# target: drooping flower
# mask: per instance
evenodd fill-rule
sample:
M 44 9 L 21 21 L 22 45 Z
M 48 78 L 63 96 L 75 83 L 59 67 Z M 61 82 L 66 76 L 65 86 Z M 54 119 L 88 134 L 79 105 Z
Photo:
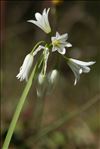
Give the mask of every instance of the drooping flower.
M 46 33 L 47 33 L 47 34 L 51 32 L 51 28 L 49 23 L 48 16 L 50 8 L 47 9 L 47 11 L 46 11 L 46 7 L 43 11 L 43 13 L 41 14 L 37 12 L 36 14 L 35 12 L 35 16 L 36 20 L 28 20 L 28 22 L 32 23 L 39 27 L 40 28 Z
M 16 76 L 19 80 L 20 78 L 20 81 L 26 80 L 27 81 L 28 80 L 28 76 L 31 68 L 32 67 L 33 59 L 33 55 L 32 54 L 28 54 L 25 58 L 23 63 L 21 67 L 20 66 L 20 70 L 17 76 Z
M 63 55 L 67 52 L 66 51 L 65 47 L 72 47 L 72 46 L 69 42 L 65 41 L 68 39 L 68 34 L 66 33 L 61 35 L 57 32 L 56 31 L 56 36 L 55 37 L 51 37 L 52 45 L 53 45 L 52 50 L 52 52 L 57 51 L 61 54 Z
M 92 65 L 96 62 L 92 61 L 88 62 L 85 62 L 78 60 L 70 58 L 68 60 L 68 64 L 71 69 L 73 72 L 75 76 L 75 79 L 74 84 L 75 86 L 77 82 L 80 78 L 80 74 L 85 73 L 87 73 L 91 70 L 90 67 L 87 67 Z

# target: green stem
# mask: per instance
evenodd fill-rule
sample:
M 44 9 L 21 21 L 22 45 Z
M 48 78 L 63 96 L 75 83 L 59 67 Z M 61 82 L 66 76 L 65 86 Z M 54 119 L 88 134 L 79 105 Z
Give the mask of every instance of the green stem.
M 19 98 L 19 103 L 18 104 L 14 115 L 12 120 L 8 131 L 3 145 L 2 149 L 8 149 L 9 144 L 13 134 L 16 124 L 18 120 L 20 114 L 23 106 L 26 98 L 30 89 L 31 85 L 32 85 L 32 81 L 35 75 L 36 70 L 37 66 L 37 64 L 36 64 L 32 72 L 28 81 L 24 90 L 20 99 Z
M 66 58 L 67 62 L 70 58 L 66 57 L 67 56 L 62 55 L 65 60 Z
M 32 55 L 34 51 L 40 44 L 46 42 L 44 41 L 39 41 L 32 50 L 31 53 Z

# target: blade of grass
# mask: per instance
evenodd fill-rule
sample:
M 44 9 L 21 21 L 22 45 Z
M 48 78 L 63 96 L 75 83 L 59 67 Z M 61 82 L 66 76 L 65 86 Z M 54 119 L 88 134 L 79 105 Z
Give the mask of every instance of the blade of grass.
M 26 98 L 31 87 L 33 79 L 34 79 L 35 74 L 37 66 L 37 64 L 36 64 L 33 70 L 27 83 L 21 97 L 20 96 L 19 102 L 17 106 L 16 110 L 13 117 L 9 128 L 4 142 L 2 149 L 8 149 L 10 143 L 14 130 L 16 126 L 16 124 L 18 120 L 20 114 L 23 106 Z

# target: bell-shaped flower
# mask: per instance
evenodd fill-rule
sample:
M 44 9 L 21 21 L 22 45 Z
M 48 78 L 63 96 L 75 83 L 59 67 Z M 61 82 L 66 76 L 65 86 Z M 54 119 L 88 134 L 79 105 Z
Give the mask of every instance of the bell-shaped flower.
M 26 80 L 27 81 L 28 80 L 28 76 L 33 63 L 33 55 L 32 54 L 28 54 L 25 58 L 23 63 L 21 67 L 20 66 L 20 70 L 17 76 L 16 76 L 19 80 L 20 78 L 20 81 Z
M 39 27 L 40 28 L 46 33 L 47 33 L 47 34 L 51 32 L 51 28 L 49 23 L 48 16 L 50 8 L 47 9 L 47 11 L 46 11 L 46 7 L 43 11 L 43 13 L 41 14 L 37 12 L 36 14 L 35 12 L 35 16 L 36 20 L 28 20 L 28 22 L 32 23 Z
M 61 35 L 57 32 L 56 31 L 56 36 L 55 37 L 51 37 L 52 45 L 53 45 L 52 50 L 52 52 L 57 51 L 61 54 L 63 55 L 67 52 L 66 51 L 65 47 L 73 47 L 71 46 L 73 45 L 66 41 L 68 38 L 68 34 L 66 33 Z
M 91 70 L 90 67 L 87 67 L 92 65 L 96 62 L 92 61 L 88 62 L 85 62 L 78 60 L 70 58 L 68 60 L 68 64 L 71 69 L 73 72 L 75 76 L 75 79 L 74 84 L 75 86 L 77 82 L 80 78 L 80 74 L 85 73 L 87 73 Z

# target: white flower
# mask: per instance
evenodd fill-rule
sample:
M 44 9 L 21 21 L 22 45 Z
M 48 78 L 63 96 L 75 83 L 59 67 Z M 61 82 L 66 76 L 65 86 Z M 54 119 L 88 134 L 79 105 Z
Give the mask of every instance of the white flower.
M 35 16 L 36 20 L 28 20 L 28 22 L 30 22 L 34 24 L 40 28 L 46 33 L 47 33 L 47 34 L 51 32 L 51 29 L 48 18 L 48 14 L 50 9 L 49 7 L 46 12 L 46 7 L 43 11 L 42 16 L 41 14 L 37 12 L 36 14 L 35 12 Z
M 95 62 L 94 61 L 86 62 L 80 61 L 75 59 L 69 58 L 68 63 L 68 64 L 72 70 L 75 76 L 75 80 L 74 84 L 75 86 L 77 82 L 80 78 L 80 74 L 85 73 L 87 73 L 91 70 L 90 67 L 87 67 L 94 64 Z
M 55 37 L 51 37 L 53 48 L 52 47 L 52 52 L 57 51 L 61 54 L 63 55 L 67 52 L 66 51 L 65 47 L 72 47 L 72 46 L 69 42 L 65 41 L 68 39 L 68 34 L 67 33 L 65 34 L 60 35 L 58 32 L 56 32 L 56 36 Z
M 29 54 L 25 57 L 25 58 L 23 63 L 21 67 L 20 66 L 20 71 L 16 77 L 19 79 L 20 79 L 20 81 L 26 80 L 27 81 L 28 80 L 28 76 L 33 62 L 33 55 Z

